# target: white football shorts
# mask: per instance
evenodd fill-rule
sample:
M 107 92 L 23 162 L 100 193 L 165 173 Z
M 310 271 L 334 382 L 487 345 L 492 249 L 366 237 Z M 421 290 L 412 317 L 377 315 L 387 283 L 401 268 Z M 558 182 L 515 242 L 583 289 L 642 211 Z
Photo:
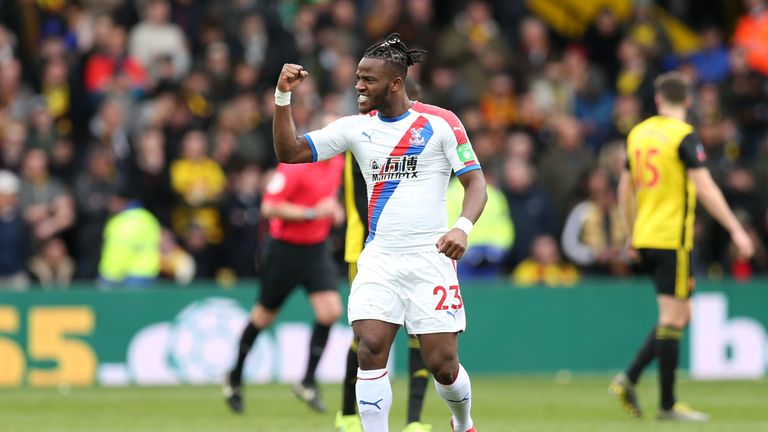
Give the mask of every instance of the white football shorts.
M 464 331 L 466 326 L 465 310 L 458 282 L 455 264 L 453 260 L 436 251 L 405 253 L 388 253 L 365 248 L 360 256 L 357 265 L 357 274 L 352 284 L 348 304 L 348 322 L 366 319 L 378 320 L 406 326 L 409 334 L 454 333 Z

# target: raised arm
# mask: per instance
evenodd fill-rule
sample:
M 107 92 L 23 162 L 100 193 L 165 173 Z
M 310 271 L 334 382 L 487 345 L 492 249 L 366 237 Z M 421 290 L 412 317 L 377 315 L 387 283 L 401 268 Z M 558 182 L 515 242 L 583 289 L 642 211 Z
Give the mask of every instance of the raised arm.
M 731 210 L 718 186 L 714 182 L 708 169 L 704 167 L 692 168 L 687 170 L 688 176 L 695 185 L 697 189 L 699 200 L 707 211 L 728 231 L 740 255 L 745 258 L 750 258 L 754 253 L 754 246 L 748 235 Z
M 313 162 L 313 154 L 309 144 L 303 136 L 298 136 L 292 116 L 290 105 L 290 95 L 293 90 L 298 87 L 309 74 L 302 66 L 294 64 L 284 64 L 278 79 L 275 97 L 276 108 L 273 120 L 273 135 L 275 152 L 279 161 L 285 163 L 300 163 Z

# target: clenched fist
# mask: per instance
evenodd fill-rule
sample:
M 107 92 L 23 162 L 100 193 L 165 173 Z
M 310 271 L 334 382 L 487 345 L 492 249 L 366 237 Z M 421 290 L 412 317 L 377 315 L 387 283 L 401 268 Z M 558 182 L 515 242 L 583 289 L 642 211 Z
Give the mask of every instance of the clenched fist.
M 309 74 L 301 65 L 291 64 L 285 63 L 279 76 L 277 84 L 277 89 L 284 92 L 288 92 L 292 91 L 300 85 L 301 83 Z

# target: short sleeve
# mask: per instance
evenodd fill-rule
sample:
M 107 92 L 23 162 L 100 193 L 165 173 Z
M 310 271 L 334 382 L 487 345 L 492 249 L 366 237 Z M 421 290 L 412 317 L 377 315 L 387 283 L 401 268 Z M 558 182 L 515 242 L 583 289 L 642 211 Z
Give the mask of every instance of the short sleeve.
M 280 202 L 289 201 L 294 192 L 298 183 L 297 181 L 297 176 L 291 173 L 293 167 L 285 164 L 279 164 L 277 168 L 267 184 L 263 201 L 266 202 Z
M 361 116 L 346 116 L 336 120 L 321 129 L 310 132 L 304 135 L 309 145 L 312 152 L 314 162 L 329 159 L 350 149 L 350 131 L 356 130 Z
M 446 133 L 442 141 L 443 150 L 456 176 L 459 176 L 467 172 L 481 168 L 478 160 L 463 126 L 456 116 L 452 114 L 449 122 L 448 120 L 448 125 L 451 129 L 450 133 Z
M 703 146 L 699 141 L 697 136 L 693 133 L 689 134 L 682 140 L 678 151 L 680 159 L 687 168 L 698 168 L 703 166 L 703 164 L 706 160 L 706 154 Z

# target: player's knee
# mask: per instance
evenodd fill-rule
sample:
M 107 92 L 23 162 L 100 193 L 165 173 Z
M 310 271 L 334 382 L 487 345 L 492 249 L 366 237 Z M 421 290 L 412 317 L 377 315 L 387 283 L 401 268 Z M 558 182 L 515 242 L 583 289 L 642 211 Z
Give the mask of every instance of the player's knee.
M 455 353 L 447 352 L 438 352 L 424 355 L 425 365 L 437 382 L 448 385 L 453 382 L 458 371 L 458 360 Z
M 386 366 L 389 348 L 384 341 L 373 338 L 361 338 L 358 343 L 357 352 L 360 366 L 366 369 L 375 369 L 382 368 Z
M 690 320 L 690 313 L 682 312 L 678 312 L 680 313 L 668 314 L 660 318 L 659 322 L 659 326 L 664 327 L 670 327 L 678 329 L 682 329 L 686 328 Z
M 268 327 L 272 322 L 276 313 L 267 309 L 259 305 L 253 308 L 251 312 L 251 323 L 257 328 L 262 329 Z
M 329 326 L 333 325 L 338 319 L 341 314 L 341 306 L 333 303 L 329 303 L 326 307 L 317 312 L 316 317 L 318 323 L 322 325 Z

